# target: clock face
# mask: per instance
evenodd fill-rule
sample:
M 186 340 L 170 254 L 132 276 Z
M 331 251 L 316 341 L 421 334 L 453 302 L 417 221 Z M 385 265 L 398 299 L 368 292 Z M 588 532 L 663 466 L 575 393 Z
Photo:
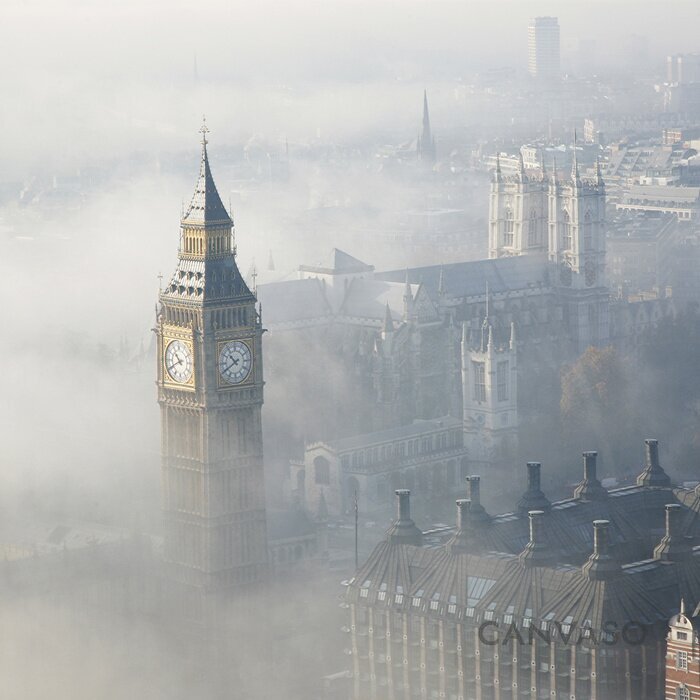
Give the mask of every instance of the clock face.
M 187 383 L 191 379 L 193 371 L 192 353 L 190 348 L 187 344 L 180 340 L 173 340 L 167 346 L 165 354 L 165 363 L 166 369 L 170 377 L 177 383 Z
M 249 376 L 252 366 L 252 354 L 248 344 L 239 340 L 234 340 L 226 343 L 221 349 L 219 355 L 219 371 L 222 378 L 228 383 L 234 385 L 244 382 Z

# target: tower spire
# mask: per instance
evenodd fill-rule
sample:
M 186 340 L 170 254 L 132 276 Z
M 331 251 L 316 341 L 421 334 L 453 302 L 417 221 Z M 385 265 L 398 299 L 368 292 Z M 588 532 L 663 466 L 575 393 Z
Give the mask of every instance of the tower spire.
M 421 135 L 419 138 L 419 155 L 422 161 L 432 163 L 435 159 L 435 144 L 431 129 L 428 105 L 427 96 L 427 90 L 424 90 L 423 108 L 422 129 Z
M 205 116 L 200 129 L 202 150 L 199 176 L 192 199 L 182 218 L 182 224 L 205 225 L 215 223 L 221 225 L 233 226 L 233 222 L 221 199 L 213 179 L 209 165 L 207 149 L 209 128 L 207 126 Z

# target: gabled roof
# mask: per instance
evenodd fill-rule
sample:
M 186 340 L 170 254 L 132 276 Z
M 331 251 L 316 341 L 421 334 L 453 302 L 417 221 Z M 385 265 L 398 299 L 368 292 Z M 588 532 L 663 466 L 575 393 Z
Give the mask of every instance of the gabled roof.
M 358 259 L 339 249 L 333 248 L 327 257 L 316 265 L 309 266 L 305 265 L 300 266 L 300 270 L 306 272 L 313 272 L 325 274 L 345 274 L 361 272 L 369 272 L 374 270 L 373 266 L 363 262 Z

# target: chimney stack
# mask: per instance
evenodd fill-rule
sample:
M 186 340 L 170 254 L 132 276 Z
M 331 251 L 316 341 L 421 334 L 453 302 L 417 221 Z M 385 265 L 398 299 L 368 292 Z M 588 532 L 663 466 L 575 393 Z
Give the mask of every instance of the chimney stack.
M 597 520 L 593 522 L 594 534 L 594 549 L 592 554 L 582 568 L 584 574 L 591 580 L 609 580 L 617 576 L 623 572 L 619 563 L 610 553 L 610 532 L 609 528 L 610 524 L 608 520 Z
M 490 517 L 482 505 L 480 499 L 480 475 L 471 475 L 466 478 L 467 486 L 467 497 L 471 502 L 469 517 L 471 522 L 490 522 Z
M 671 483 L 670 479 L 661 466 L 659 462 L 658 451 L 658 440 L 654 439 L 645 439 L 645 463 L 644 468 L 637 479 L 638 486 L 657 487 L 670 487 Z
M 574 497 L 583 500 L 591 501 L 596 500 L 601 500 L 607 497 L 608 493 L 602 486 L 597 477 L 597 451 L 583 452 L 584 466 L 584 472 L 583 479 L 577 486 L 574 491 Z
M 468 529 L 469 517 L 469 512 L 473 502 L 469 499 L 459 499 L 456 501 L 457 509 L 457 532 L 465 531 Z
M 400 489 L 395 491 L 397 499 L 397 518 L 387 532 L 388 537 L 391 542 L 402 544 L 409 544 L 417 546 L 422 546 L 422 533 L 416 526 L 410 515 L 410 491 L 406 489 Z
M 665 533 L 659 543 L 654 550 L 654 559 L 669 561 L 680 561 L 685 559 L 692 554 L 692 544 L 690 539 L 683 534 L 682 529 L 682 524 L 683 508 L 678 504 L 666 504 L 665 509 Z
M 554 561 L 554 553 L 548 540 L 544 519 L 545 517 L 545 512 L 541 510 L 531 510 L 529 513 L 529 541 L 519 558 L 522 565 L 528 567 L 546 566 Z
M 551 509 L 551 504 L 542 491 L 540 487 L 540 480 L 541 464 L 537 462 L 527 462 L 527 489 L 517 504 L 517 509 L 521 516 L 523 516 L 533 510 L 541 510 L 547 512 Z

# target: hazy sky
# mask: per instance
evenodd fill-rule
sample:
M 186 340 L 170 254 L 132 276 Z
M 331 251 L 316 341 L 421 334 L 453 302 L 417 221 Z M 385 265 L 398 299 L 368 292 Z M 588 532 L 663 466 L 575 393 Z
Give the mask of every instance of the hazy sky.
M 681 0 L 663 3 L 641 0 L 532 2 L 493 0 L 486 2 L 452 2 L 405 0 L 298 2 L 208 2 L 108 0 L 4 0 L 0 28 L 0 58 L 5 69 L 0 75 L 0 121 L 5 137 L 0 180 L 7 180 L 18 170 L 82 162 L 141 148 L 181 148 L 204 110 L 224 140 L 242 139 L 256 131 L 305 138 L 321 130 L 355 135 L 368 125 L 390 123 L 411 107 L 405 85 L 420 87 L 467 77 L 476 70 L 491 65 L 524 66 L 527 20 L 534 15 L 556 14 L 560 20 L 564 55 L 580 39 L 595 40 L 611 59 L 631 46 L 629 36 L 646 36 L 650 57 L 661 64 L 665 52 L 699 49 L 696 34 L 700 3 Z M 199 91 L 192 89 L 195 61 L 200 81 Z

